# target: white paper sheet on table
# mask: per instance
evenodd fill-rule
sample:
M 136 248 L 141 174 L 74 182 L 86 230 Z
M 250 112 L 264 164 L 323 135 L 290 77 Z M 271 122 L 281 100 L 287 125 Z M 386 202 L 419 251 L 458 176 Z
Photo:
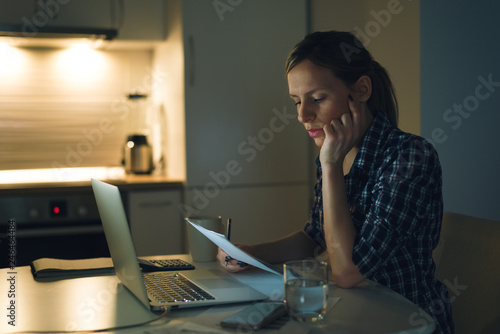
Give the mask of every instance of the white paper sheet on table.
M 224 250 L 227 254 L 233 258 L 264 270 L 281 276 L 283 275 L 282 268 L 275 266 L 271 265 L 252 256 L 248 254 L 230 242 L 225 236 L 221 234 L 207 229 L 201 226 L 186 219 L 186 221 L 199 231 L 219 247 Z

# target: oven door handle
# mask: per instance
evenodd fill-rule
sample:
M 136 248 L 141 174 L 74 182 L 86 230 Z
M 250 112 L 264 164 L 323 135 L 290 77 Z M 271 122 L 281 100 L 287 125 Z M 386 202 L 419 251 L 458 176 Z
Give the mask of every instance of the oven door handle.
M 24 230 L 20 229 L 16 229 L 16 237 L 21 238 L 35 237 L 54 236 L 58 236 L 84 234 L 90 234 L 103 233 L 102 225 L 96 225 L 94 226 L 72 226 L 58 227 L 36 228 L 32 228 Z

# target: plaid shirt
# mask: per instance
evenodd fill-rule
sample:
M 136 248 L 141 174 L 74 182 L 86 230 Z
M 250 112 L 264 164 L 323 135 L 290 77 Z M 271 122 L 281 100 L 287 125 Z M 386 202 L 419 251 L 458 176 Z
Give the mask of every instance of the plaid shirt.
M 453 333 L 453 327 L 449 297 L 445 286 L 434 278 L 435 266 L 432 257 L 432 251 L 437 245 L 440 233 L 442 216 L 441 168 L 437 154 L 432 145 L 420 137 L 403 132 L 391 125 L 384 112 L 378 112 L 371 127 L 367 132 L 349 174 L 345 176 L 346 189 L 352 217 L 357 233 L 354 244 L 353 261 L 363 276 L 390 288 L 417 304 L 434 318 L 439 333 Z M 305 232 L 326 250 L 323 227 L 322 178 L 321 166 L 318 157 L 316 161 L 318 182 L 315 188 L 315 200 L 310 219 L 305 227 Z M 408 322 L 418 324 L 424 322 L 423 318 L 416 317 Z

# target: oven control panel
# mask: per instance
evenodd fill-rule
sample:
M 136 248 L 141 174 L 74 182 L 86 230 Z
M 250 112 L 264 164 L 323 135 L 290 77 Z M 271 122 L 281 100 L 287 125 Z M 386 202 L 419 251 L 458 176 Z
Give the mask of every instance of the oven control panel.
M 68 194 L 64 195 L 49 195 L 18 196 L 0 197 L 0 223 L 9 219 L 15 219 L 18 224 L 49 223 L 66 223 L 99 220 L 99 215 L 93 194 Z

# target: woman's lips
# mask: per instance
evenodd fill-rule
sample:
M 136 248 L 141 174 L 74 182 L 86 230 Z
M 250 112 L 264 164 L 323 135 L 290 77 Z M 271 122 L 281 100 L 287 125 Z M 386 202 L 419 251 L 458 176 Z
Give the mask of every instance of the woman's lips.
M 309 134 L 310 137 L 313 138 L 317 137 L 323 134 L 323 129 L 321 128 L 312 128 L 314 129 L 309 129 L 307 130 Z

